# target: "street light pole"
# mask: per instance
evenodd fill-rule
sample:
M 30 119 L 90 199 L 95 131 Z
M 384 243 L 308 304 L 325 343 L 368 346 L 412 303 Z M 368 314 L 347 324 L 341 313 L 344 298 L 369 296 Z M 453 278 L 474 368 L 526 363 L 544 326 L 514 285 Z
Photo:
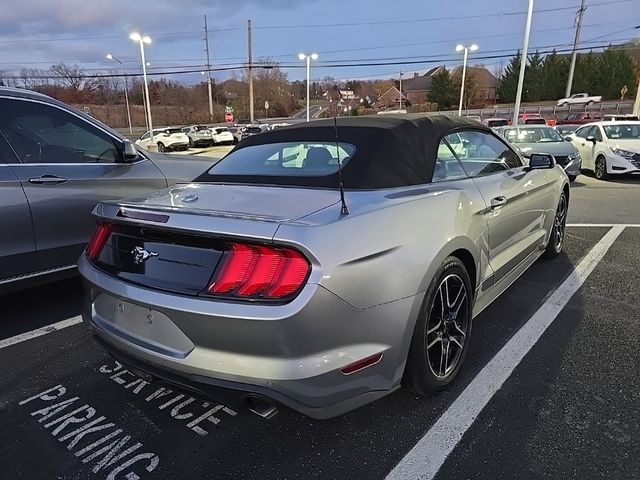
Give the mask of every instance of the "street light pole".
M 139 33 L 135 32 L 130 35 L 130 39 L 139 43 L 142 64 L 143 72 L 143 79 L 147 103 L 146 107 L 150 134 L 150 140 L 149 149 L 152 150 L 155 148 L 155 144 L 153 136 L 153 127 L 151 114 L 149 90 L 148 85 L 144 44 L 151 44 L 151 39 L 147 36 L 141 36 Z
M 119 59 L 115 57 L 111 54 L 107 54 L 106 59 L 113 60 L 119 63 L 122 68 L 124 85 L 126 106 L 128 122 L 129 130 L 130 134 L 132 134 L 132 125 L 130 109 L 129 101 L 128 96 L 128 83 L 125 69 L 123 63 Z
M 318 60 L 318 53 L 313 53 L 309 55 L 304 53 L 300 53 L 297 57 L 301 60 L 306 60 L 306 121 L 309 122 L 310 120 L 310 64 L 311 60 Z
M 458 115 L 461 116 L 462 114 L 463 101 L 464 95 L 466 76 L 466 71 L 468 55 L 468 50 L 475 51 L 479 48 L 475 43 L 468 47 L 460 44 L 455 47 L 457 52 L 463 51 L 463 65 L 462 72 L 461 85 L 459 105 Z
M 399 107 L 401 111 L 402 109 L 402 78 L 403 74 L 401 70 L 399 73 Z
M 528 50 L 532 17 L 533 13 L 534 0 L 528 0 L 528 12 L 525 30 L 524 40 L 519 77 L 513 114 L 512 125 L 516 126 L 518 122 L 519 113 L 522 95 L 525 71 L 528 55 Z

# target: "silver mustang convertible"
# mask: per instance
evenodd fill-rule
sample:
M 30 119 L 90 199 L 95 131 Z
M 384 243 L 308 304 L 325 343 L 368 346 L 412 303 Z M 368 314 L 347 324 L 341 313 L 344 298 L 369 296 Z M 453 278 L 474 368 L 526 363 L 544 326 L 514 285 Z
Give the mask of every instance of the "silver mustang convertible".
M 550 155 L 531 155 L 528 166 L 505 141 L 479 122 L 457 117 L 408 115 L 328 119 L 271 131 L 243 140 L 231 153 L 192 183 L 182 184 L 135 200 L 102 202 L 93 210 L 99 227 L 78 264 L 87 288 L 83 317 L 93 327 L 98 342 L 124 364 L 145 377 L 210 396 L 236 407 L 241 403 L 259 415 L 270 417 L 281 404 L 315 418 L 330 418 L 375 400 L 404 385 L 425 396 L 442 389 L 455 379 L 465 359 L 473 320 L 540 256 L 554 257 L 562 251 L 569 196 L 568 178 Z

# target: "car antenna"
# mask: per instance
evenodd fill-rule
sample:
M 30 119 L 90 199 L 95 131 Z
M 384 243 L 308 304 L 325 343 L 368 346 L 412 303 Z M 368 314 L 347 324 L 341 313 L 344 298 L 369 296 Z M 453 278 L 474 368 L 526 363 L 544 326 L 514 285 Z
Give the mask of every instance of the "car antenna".
M 334 123 L 334 127 L 336 139 L 336 143 L 338 166 L 338 175 L 339 187 L 341 206 L 341 214 L 346 215 L 350 213 L 345 200 L 343 180 L 342 177 L 342 165 L 340 157 L 340 153 L 339 138 L 337 124 L 337 118 L 333 116 Z

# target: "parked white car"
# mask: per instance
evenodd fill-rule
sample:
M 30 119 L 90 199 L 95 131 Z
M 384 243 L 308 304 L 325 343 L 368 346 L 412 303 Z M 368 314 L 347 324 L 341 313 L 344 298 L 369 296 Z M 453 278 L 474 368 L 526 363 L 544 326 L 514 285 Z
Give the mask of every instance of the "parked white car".
M 585 125 L 576 130 L 570 137 L 572 143 L 578 150 L 582 158 L 582 168 L 593 171 L 597 179 L 606 179 L 609 175 L 626 174 L 640 174 L 640 121 L 605 121 Z
M 234 136 L 227 127 L 212 127 L 211 130 L 212 139 L 214 144 L 225 144 L 230 145 L 234 143 Z
M 557 106 L 584 105 L 591 105 L 602 101 L 602 96 L 591 96 L 586 93 L 578 93 L 574 94 L 567 98 L 562 98 L 557 101 Z
M 175 150 L 186 150 L 189 146 L 189 137 L 179 128 L 166 128 L 162 129 L 153 129 L 153 141 L 157 146 L 159 152 L 165 152 Z M 151 142 L 151 137 L 150 132 L 147 132 L 136 141 L 135 144 L 145 149 L 148 149 Z

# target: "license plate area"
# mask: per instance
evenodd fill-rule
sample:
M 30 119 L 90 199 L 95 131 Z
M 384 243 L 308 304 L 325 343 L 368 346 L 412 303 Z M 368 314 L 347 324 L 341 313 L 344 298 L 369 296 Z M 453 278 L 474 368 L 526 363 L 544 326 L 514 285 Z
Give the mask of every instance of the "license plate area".
M 188 338 L 168 316 L 161 312 L 126 301 L 105 293 L 101 293 L 95 298 L 92 308 L 92 315 L 95 322 L 100 326 L 111 333 L 129 342 L 156 353 L 176 358 L 185 358 L 195 347 L 194 343 Z

